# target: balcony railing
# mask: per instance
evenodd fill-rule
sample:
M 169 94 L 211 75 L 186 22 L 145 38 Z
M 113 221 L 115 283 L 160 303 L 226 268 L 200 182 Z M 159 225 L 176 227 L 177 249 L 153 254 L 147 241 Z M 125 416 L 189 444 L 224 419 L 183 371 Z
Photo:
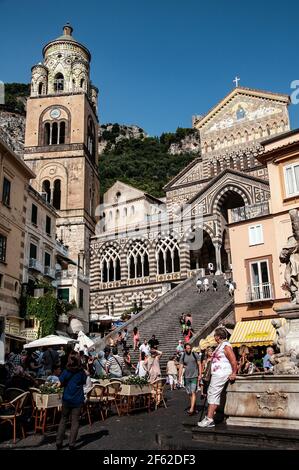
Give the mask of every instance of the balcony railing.
M 40 262 L 37 260 L 33 258 L 30 258 L 29 261 L 29 269 L 31 269 L 41 272 L 43 272 L 43 268 Z
M 57 239 L 56 241 L 56 251 L 64 256 L 68 257 L 69 256 L 69 252 L 68 247 L 64 245 L 60 242 Z
M 79 279 L 83 281 L 84 282 L 89 282 L 89 276 L 83 275 L 80 270 L 79 272 L 76 271 L 62 270 L 57 272 L 56 273 L 56 277 L 58 280 L 65 279 L 70 279 L 74 280 L 75 279 Z
M 49 266 L 45 266 L 44 269 L 44 275 L 49 277 L 53 279 L 55 279 L 55 270 Z
M 269 300 L 273 299 L 273 289 L 272 284 L 268 283 L 263 283 L 261 284 L 248 286 L 247 299 L 248 302 L 255 302 Z
M 269 209 L 269 205 L 268 200 L 267 202 L 263 202 L 247 206 L 244 206 L 236 208 L 231 210 L 231 222 L 238 222 L 251 219 L 262 216 L 267 215 L 270 213 Z

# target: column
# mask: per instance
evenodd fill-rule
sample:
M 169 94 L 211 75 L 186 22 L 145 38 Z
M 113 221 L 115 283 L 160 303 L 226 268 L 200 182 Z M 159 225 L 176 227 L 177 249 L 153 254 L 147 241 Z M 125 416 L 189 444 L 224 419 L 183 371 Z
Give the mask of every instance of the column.
M 126 284 L 126 282 L 129 276 L 128 273 L 128 272 L 127 253 L 122 249 L 121 248 L 120 257 L 120 261 L 121 279 L 122 283 Z
M 181 277 L 186 279 L 188 271 L 190 268 L 190 257 L 189 244 L 186 242 L 180 242 L 179 246 L 180 252 L 180 267 Z
M 214 249 L 215 247 L 216 263 L 216 275 L 218 275 L 222 274 L 221 257 L 221 246 L 222 246 L 221 242 L 217 241 L 213 241 Z
M 149 261 L 149 274 L 151 282 L 156 280 L 157 268 L 157 263 L 155 255 L 155 246 L 154 244 L 150 244 L 148 247 Z

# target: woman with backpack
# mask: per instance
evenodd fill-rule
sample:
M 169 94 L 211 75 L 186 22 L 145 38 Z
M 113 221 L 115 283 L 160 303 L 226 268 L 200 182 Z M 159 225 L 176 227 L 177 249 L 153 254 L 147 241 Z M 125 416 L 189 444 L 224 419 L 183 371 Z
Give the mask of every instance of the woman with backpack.
M 107 360 L 105 359 L 105 355 L 103 351 L 99 351 L 99 352 L 93 363 L 95 370 L 95 376 L 100 379 L 106 376 L 106 364 Z
M 84 385 L 86 384 L 87 376 L 89 375 L 88 371 L 83 369 L 78 353 L 73 353 L 69 355 L 67 366 L 60 376 L 59 381 L 55 386 L 64 388 L 62 400 L 62 407 L 61 418 L 58 430 L 56 442 L 56 447 L 58 450 L 62 448 L 67 423 L 70 417 L 71 425 L 69 441 L 69 448 L 70 450 L 74 449 L 75 444 L 79 428 L 79 423 L 81 408 L 84 403 Z

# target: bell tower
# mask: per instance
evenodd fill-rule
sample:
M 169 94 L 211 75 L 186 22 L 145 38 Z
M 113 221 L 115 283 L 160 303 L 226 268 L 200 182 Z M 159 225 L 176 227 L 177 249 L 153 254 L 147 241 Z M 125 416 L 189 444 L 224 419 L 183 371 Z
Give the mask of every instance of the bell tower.
M 32 67 L 31 94 L 27 102 L 27 109 L 25 143 L 24 159 L 37 176 L 32 184 L 57 210 L 60 216 L 57 221 L 57 235 L 69 248 L 69 256 L 78 263 L 85 277 L 89 275 L 89 240 L 95 229 L 95 210 L 99 202 L 98 155 L 98 128 L 97 105 L 98 89 L 92 85 L 90 78 L 90 67 L 91 55 L 88 49 L 73 37 L 73 29 L 70 24 L 66 24 L 60 37 L 49 42 L 43 48 L 43 61 Z

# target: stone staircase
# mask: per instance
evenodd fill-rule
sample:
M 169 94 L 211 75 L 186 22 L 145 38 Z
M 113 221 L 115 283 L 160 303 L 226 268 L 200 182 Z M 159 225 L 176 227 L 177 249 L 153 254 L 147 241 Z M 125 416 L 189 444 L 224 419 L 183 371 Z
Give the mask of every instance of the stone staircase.
M 96 340 L 96 350 L 102 349 L 110 336 L 114 337 L 127 326 L 129 334 L 129 340 L 127 344 L 132 346 L 132 331 L 136 325 L 139 330 L 141 343 L 145 338 L 149 340 L 154 333 L 160 344 L 158 349 L 162 351 L 163 355 L 160 362 L 162 371 L 165 371 L 166 364 L 170 357 L 175 351 L 179 339 L 183 339 L 179 319 L 181 314 L 191 312 L 193 320 L 193 328 L 196 335 L 196 346 L 201 337 L 205 337 L 208 334 L 225 318 L 233 311 L 233 300 L 229 295 L 222 276 L 215 276 L 218 283 L 218 291 L 214 292 L 212 288 L 207 292 L 198 293 L 196 285 L 196 278 L 193 277 L 186 280 L 162 296 L 151 305 L 132 317 L 128 322 L 105 337 Z M 130 349 L 131 356 L 133 364 L 137 363 L 139 354 Z M 208 276 L 211 284 L 212 280 L 212 276 Z

